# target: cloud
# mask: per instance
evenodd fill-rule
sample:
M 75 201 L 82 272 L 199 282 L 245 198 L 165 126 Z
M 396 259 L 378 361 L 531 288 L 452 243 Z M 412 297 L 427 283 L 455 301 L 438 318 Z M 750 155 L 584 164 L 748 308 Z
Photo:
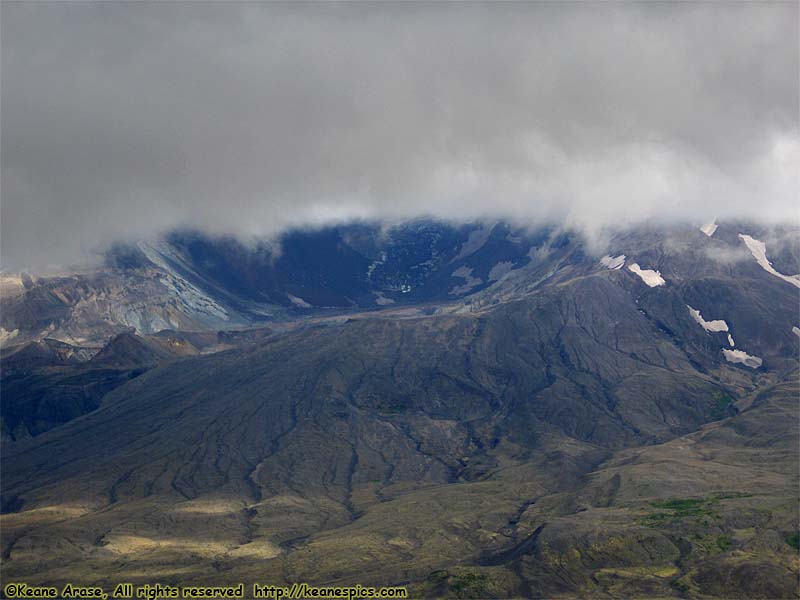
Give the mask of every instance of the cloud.
M 4 3 L 2 7 L 2 260 L 4 267 L 45 265 L 77 260 L 102 244 L 185 225 L 249 235 L 266 235 L 291 225 L 361 217 L 393 219 L 425 214 L 447 218 L 506 217 L 525 221 L 558 218 L 583 229 L 655 219 L 759 218 L 768 221 L 798 220 L 798 52 L 798 3 L 147 3 Z

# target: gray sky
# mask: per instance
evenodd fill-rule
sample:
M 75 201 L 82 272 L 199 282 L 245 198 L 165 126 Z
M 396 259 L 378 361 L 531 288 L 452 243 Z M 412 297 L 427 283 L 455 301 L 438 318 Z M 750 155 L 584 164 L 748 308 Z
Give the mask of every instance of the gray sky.
M 395 218 L 423 214 L 457 218 L 501 216 L 530 221 L 556 217 L 586 229 L 653 218 L 704 220 L 713 217 L 755 217 L 769 221 L 800 220 L 796 203 L 800 149 L 798 93 L 798 2 L 622 3 L 373 3 L 279 3 L 2 2 L 2 263 L 7 269 L 74 262 L 110 240 L 133 238 L 180 225 L 251 235 L 270 234 L 288 225 L 354 217 Z

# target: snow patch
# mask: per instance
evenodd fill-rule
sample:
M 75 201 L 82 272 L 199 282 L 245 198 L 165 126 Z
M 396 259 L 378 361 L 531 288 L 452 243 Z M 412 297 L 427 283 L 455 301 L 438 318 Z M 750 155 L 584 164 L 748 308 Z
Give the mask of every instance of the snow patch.
M 494 228 L 495 224 L 481 225 L 479 229 L 473 231 L 468 235 L 468 239 L 462 245 L 459 252 L 450 262 L 451 263 L 462 259 L 476 252 L 482 248 L 488 240 Z
M 367 273 L 367 279 L 370 280 L 375 269 L 380 265 L 384 264 L 387 258 L 386 252 L 382 252 L 380 259 L 374 261 L 368 266 Z
M 700 227 L 700 230 L 707 236 L 712 238 L 718 227 L 714 219 L 711 222 Z
M 488 281 L 496 281 L 503 277 L 506 273 L 510 272 L 513 268 L 513 261 L 501 261 L 494 265 L 490 271 L 488 275 Z
M 694 320 L 703 327 L 706 331 L 713 332 L 728 332 L 729 330 L 727 323 L 723 320 L 706 321 L 702 316 L 699 310 L 697 310 L 688 305 L 687 307 Z
M 626 257 L 624 254 L 614 257 L 609 255 L 605 255 L 600 259 L 600 263 L 606 267 L 611 270 L 618 270 L 624 265 Z
M 736 346 L 735 345 L 734 341 L 731 335 L 729 334 L 728 333 L 727 337 L 729 344 L 732 347 Z
M 762 359 L 758 357 L 752 356 L 740 350 L 735 350 L 723 349 L 722 351 L 727 361 L 734 363 L 739 363 L 754 369 L 759 368 L 762 364 Z
M 665 285 L 665 281 L 662 277 L 659 271 L 655 270 L 641 269 L 637 263 L 634 263 L 628 266 L 629 270 L 638 275 L 642 279 L 644 283 L 650 287 L 655 287 Z
M 292 303 L 294 305 L 300 308 L 309 309 L 314 307 L 309 303 L 303 299 L 294 295 L 287 293 L 287 296 Z
M 793 333 L 794 333 L 800 337 L 800 328 L 793 326 L 792 329 Z
M 162 315 L 149 309 L 145 302 L 126 305 L 113 305 L 109 307 L 109 313 L 113 318 L 113 320 L 128 327 L 132 327 L 136 333 L 143 334 L 155 333 L 165 329 L 177 329 L 178 323 L 170 321 L 164 319 Z
M 373 293 L 376 297 L 375 303 L 379 305 L 390 305 L 396 303 L 393 299 L 386 297 L 383 292 L 373 291 Z
M 739 236 L 743 241 L 760 266 L 766 271 L 775 276 L 780 278 L 796 287 L 800 288 L 800 275 L 790 276 L 782 274 L 775 270 L 771 263 L 766 256 L 766 248 L 765 243 L 755 239 L 750 236 L 740 233 Z
M 451 276 L 455 278 L 460 278 L 464 279 L 464 283 L 455 287 L 450 290 L 449 294 L 454 295 L 459 295 L 466 294 L 475 287 L 483 283 L 482 279 L 478 278 L 472 276 L 473 269 L 465 266 L 463 266 L 453 271 Z

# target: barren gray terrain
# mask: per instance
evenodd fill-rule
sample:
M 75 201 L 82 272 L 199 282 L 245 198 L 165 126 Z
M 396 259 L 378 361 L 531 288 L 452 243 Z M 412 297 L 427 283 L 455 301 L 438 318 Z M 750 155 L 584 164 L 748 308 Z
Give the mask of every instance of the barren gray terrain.
M 254 581 L 407 585 L 416 595 L 452 597 L 797 597 L 798 381 L 797 288 L 759 267 L 731 224 L 712 237 L 687 229 L 619 235 L 612 253 L 659 272 L 665 283 L 653 288 L 629 268 L 607 268 L 574 241 L 559 247 L 553 236 L 540 242 L 530 261 L 463 299 L 435 300 L 371 310 L 309 312 L 255 332 L 120 334 L 87 357 L 33 341 L 4 350 L 3 540 L 3 578 L 36 583 L 86 582 L 112 587 L 118 581 L 179 583 Z M 788 273 L 799 272 L 796 244 L 772 231 L 775 264 Z M 726 358 L 731 347 L 762 360 L 758 368 Z M 692 307 L 709 321 L 724 320 L 728 331 L 715 331 L 694 317 Z M 97 391 L 76 405 L 76 381 Z

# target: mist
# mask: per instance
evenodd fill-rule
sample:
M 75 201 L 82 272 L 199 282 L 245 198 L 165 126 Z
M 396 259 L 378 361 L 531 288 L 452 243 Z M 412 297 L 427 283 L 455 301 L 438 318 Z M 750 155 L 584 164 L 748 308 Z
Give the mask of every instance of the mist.
M 447 219 L 505 218 L 528 224 L 550 219 L 589 232 L 608 226 L 734 218 L 800 223 L 799 44 L 799 3 L 227 3 L 3 2 L 2 7 L 2 68 L 0 121 L 2 147 L 1 256 L 3 269 L 32 269 L 87 260 L 98 248 L 183 226 L 244 236 L 270 236 L 288 227 L 328 223 L 355 218 L 396 219 L 425 215 Z

